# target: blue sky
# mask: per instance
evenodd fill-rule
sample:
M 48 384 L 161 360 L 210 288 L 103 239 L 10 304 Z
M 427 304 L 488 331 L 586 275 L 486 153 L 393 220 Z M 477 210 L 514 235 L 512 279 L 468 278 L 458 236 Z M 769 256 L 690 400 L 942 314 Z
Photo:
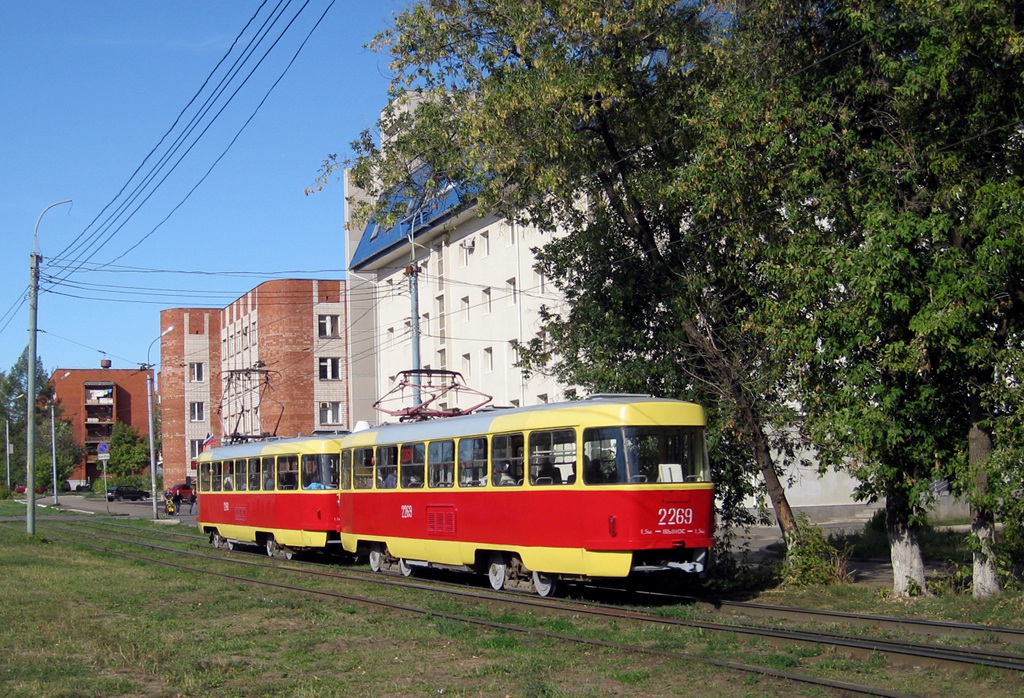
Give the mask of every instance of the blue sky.
M 338 179 L 320 194 L 303 195 L 328 153 L 347 154 L 349 144 L 364 128 L 372 127 L 387 99 L 388 57 L 363 48 L 406 2 L 329 0 L 262 2 L 255 0 L 102 0 L 78 1 L 0 0 L 0 132 L 3 144 L 0 163 L 0 371 L 9 371 L 28 344 L 28 291 L 33 230 L 44 208 L 67 198 L 74 202 L 49 209 L 38 223 L 39 252 L 44 257 L 38 316 L 38 353 L 46 370 L 95 367 L 106 357 L 119 369 L 146 362 L 150 343 L 160 335 L 159 310 L 172 307 L 223 307 L 265 279 L 287 277 L 339 277 L 344 266 L 343 191 Z M 173 144 L 199 110 L 195 104 L 173 125 L 195 94 L 212 95 L 212 84 L 200 89 L 224 56 L 233 61 L 276 7 L 284 12 L 250 60 L 172 154 Z M 283 33 L 278 43 L 246 81 L 258 57 Z M 228 74 L 224 65 L 215 74 L 215 82 Z M 148 358 L 158 361 L 159 343 Z M 228 51 L 241 33 L 243 43 Z

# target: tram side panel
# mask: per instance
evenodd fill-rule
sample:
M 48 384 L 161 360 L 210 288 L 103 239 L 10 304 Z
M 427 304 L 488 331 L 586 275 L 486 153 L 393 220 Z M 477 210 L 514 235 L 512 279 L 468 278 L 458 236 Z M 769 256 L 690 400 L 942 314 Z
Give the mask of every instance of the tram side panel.
M 681 490 L 584 488 L 559 488 L 369 491 L 342 492 L 342 528 L 345 547 L 354 552 L 357 541 L 382 542 L 395 557 L 455 566 L 479 564 L 483 551 L 517 553 L 527 568 L 548 573 L 609 577 L 627 577 L 633 566 L 642 562 L 656 563 L 665 560 L 686 560 L 713 544 L 713 494 L 710 487 Z
M 209 492 L 202 495 L 203 503 L 198 524 L 201 530 L 207 531 L 216 528 L 224 538 L 255 544 L 263 544 L 266 535 L 272 535 L 279 544 L 297 548 L 324 548 L 329 539 L 337 539 L 340 523 L 338 492 L 297 491 L 293 492 L 234 493 Z

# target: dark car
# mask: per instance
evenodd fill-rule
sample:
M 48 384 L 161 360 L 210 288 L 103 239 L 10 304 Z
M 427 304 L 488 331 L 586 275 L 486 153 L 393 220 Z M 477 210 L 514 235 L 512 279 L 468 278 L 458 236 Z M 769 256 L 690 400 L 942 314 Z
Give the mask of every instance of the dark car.
M 167 491 L 166 496 L 167 499 L 172 499 L 178 493 L 181 497 L 182 501 L 187 502 L 194 491 L 193 487 L 187 484 L 181 483 L 183 484 L 176 484 Z
M 126 499 L 134 501 L 149 499 L 150 493 L 147 491 L 141 490 L 131 486 L 123 485 L 109 488 L 107 489 L 107 501 L 122 501 Z

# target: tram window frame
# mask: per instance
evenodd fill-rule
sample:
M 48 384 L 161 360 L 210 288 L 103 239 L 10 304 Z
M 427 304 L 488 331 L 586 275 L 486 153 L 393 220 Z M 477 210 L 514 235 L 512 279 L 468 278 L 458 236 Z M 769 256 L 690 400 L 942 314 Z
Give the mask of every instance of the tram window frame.
M 324 478 L 321 469 L 322 464 L 319 458 L 319 454 L 301 454 L 301 462 L 300 475 L 301 479 L 300 486 L 304 490 L 327 489 L 323 482 Z
M 401 487 L 413 489 L 423 488 L 425 480 L 426 447 L 424 442 L 404 443 L 401 447 L 399 468 Z
M 373 488 L 373 467 L 374 459 L 372 446 L 353 449 L 353 488 L 357 490 L 369 490 Z
M 240 458 L 235 460 L 235 470 L 234 485 L 236 491 L 248 491 L 248 460 L 244 458 Z
M 375 478 L 375 485 L 377 489 L 397 489 L 398 477 L 398 446 L 393 444 L 392 445 L 377 446 L 374 474 Z
M 485 436 L 477 437 L 463 437 L 458 441 L 457 458 L 458 481 L 460 487 L 481 487 L 486 485 L 487 479 L 487 466 L 488 442 Z
M 621 427 L 597 427 L 584 430 L 583 441 L 584 483 L 589 486 L 598 485 L 620 484 L 620 472 L 625 472 L 623 437 Z
M 277 476 L 276 481 L 278 490 L 293 491 L 298 488 L 299 476 L 299 459 L 297 454 L 286 454 L 277 457 Z
M 351 490 L 353 481 L 352 470 L 352 453 L 349 448 L 341 452 L 341 480 L 340 485 L 342 490 Z
M 222 461 L 211 461 L 211 478 L 210 491 L 216 492 L 220 492 L 221 488 L 223 465 Z
M 515 433 L 495 435 L 491 437 L 491 461 L 492 465 L 491 474 L 491 484 L 498 487 L 519 486 L 523 484 L 523 471 L 524 433 Z M 508 466 L 507 470 L 503 467 L 506 463 Z
M 576 429 L 557 429 L 531 432 L 529 439 L 529 481 L 532 486 L 561 486 L 573 484 L 576 480 L 577 458 Z
M 199 488 L 200 492 L 207 492 L 211 491 L 211 462 L 201 462 L 199 465 Z
M 263 481 L 263 487 L 264 491 L 274 491 L 276 488 L 276 458 L 273 456 L 264 456 L 261 460 L 261 466 Z
M 455 441 L 451 439 L 428 442 L 428 449 L 427 467 L 428 475 L 428 487 L 433 488 L 448 488 L 453 487 L 455 462 Z
M 252 457 L 248 459 L 248 491 L 260 491 L 262 487 L 261 461 L 259 457 Z

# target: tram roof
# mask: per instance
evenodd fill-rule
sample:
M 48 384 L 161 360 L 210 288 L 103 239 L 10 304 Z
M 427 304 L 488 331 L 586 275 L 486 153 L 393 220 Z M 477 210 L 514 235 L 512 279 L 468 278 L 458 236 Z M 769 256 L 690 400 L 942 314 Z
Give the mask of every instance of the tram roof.
M 456 437 L 495 432 L 601 423 L 608 425 L 656 423 L 660 424 L 705 425 L 704 409 L 693 403 L 643 395 L 601 394 L 583 400 L 514 408 L 496 408 L 479 410 L 471 414 L 429 421 L 385 424 L 366 430 L 353 433 L 345 437 L 345 446 L 392 442 L 406 442 L 441 438 L 447 436 Z M 676 419 L 668 418 L 674 414 Z

